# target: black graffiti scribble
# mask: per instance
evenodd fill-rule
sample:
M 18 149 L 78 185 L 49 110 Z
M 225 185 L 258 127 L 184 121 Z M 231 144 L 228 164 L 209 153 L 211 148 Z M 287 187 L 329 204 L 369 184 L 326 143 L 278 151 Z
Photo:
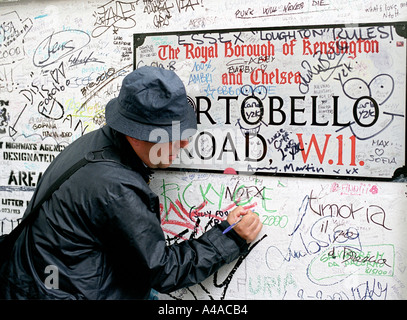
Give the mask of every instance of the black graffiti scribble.
M 13 64 L 25 58 L 24 38 L 31 29 L 33 24 L 30 18 L 24 20 L 20 18 L 16 10 L 8 13 L 0 15 L 1 24 L 0 25 L 0 65 L 8 65 Z
M 263 240 L 267 237 L 267 234 L 266 234 L 262 236 L 262 238 L 257 241 L 250 246 L 247 253 L 239 257 L 235 265 L 231 271 L 229 273 L 225 280 L 219 284 L 217 282 L 218 275 L 218 271 L 214 273 L 213 282 L 214 286 L 218 288 L 223 288 L 222 297 L 219 299 L 224 300 L 227 290 L 232 279 L 235 273 L 242 263 L 254 248 Z
M 39 44 L 34 53 L 33 58 L 33 64 L 38 67 L 44 67 L 50 65 L 75 52 L 81 49 L 87 45 L 90 41 L 90 36 L 86 32 L 79 30 L 64 30 L 57 32 L 53 33 L 47 37 Z
M 144 3 L 144 12 L 148 14 L 154 13 L 154 17 L 153 21 L 154 25 L 158 28 L 169 25 L 169 22 L 172 17 L 172 16 L 169 10 L 174 8 L 174 6 L 172 3 L 169 7 L 167 1 L 168 0 L 145 0 Z
M 236 263 L 233 268 L 229 273 L 224 281 L 218 284 L 218 271 L 215 272 L 213 276 L 213 283 L 215 287 L 220 288 L 224 288 L 220 299 L 224 300 L 229 286 L 235 273 L 242 263 L 254 248 L 263 240 L 267 237 L 266 233 L 263 237 L 251 245 L 247 253 L 239 257 Z M 214 298 L 209 290 L 201 283 L 197 284 L 208 296 L 209 300 L 214 300 Z M 188 291 L 192 295 L 193 299 L 198 300 L 197 296 L 191 288 L 184 288 L 185 292 Z M 168 296 L 175 300 L 182 300 L 182 296 L 175 295 L 170 293 L 167 293 Z
M 397 116 L 403 119 L 404 115 L 388 111 L 383 111 L 383 106 L 390 98 L 393 94 L 395 86 L 395 81 L 391 75 L 383 73 L 376 76 L 368 83 L 364 80 L 356 77 L 349 79 L 341 85 L 345 95 L 358 103 L 357 107 L 354 111 L 354 115 L 361 121 L 370 121 L 370 125 L 364 125 L 369 127 L 374 125 L 379 117 L 379 111 L 385 116 L 390 117 L 386 124 L 374 127 L 375 129 L 368 132 L 363 131 L 364 128 L 359 128 L 354 121 L 347 125 L 335 131 L 337 132 L 348 127 L 354 136 L 360 140 L 368 140 L 378 135 L 390 126 Z
M 199 0 L 177 0 L 173 1 L 161 0 L 144 0 L 144 13 L 150 14 L 154 14 L 153 23 L 155 27 L 160 28 L 164 26 L 168 26 L 173 15 L 171 14 L 170 10 L 177 9 L 179 13 L 188 12 L 189 7 L 193 12 L 195 6 L 202 6 L 202 0 L 200 4 Z
M 97 8 L 99 10 L 92 15 L 96 18 L 94 25 L 97 27 L 93 30 L 92 35 L 94 38 L 99 37 L 111 28 L 113 28 L 113 33 L 116 34 L 119 29 L 127 29 L 132 28 L 136 26 L 136 21 L 132 18 L 135 14 L 135 5 L 136 1 L 129 2 L 117 1 L 112 0 L 101 6 Z
M 63 61 L 57 68 L 49 71 L 50 78 L 48 77 L 50 81 L 52 78 L 52 86 L 38 85 L 32 80 L 31 85 L 26 89 L 22 89 L 19 93 L 27 99 L 29 105 L 37 105 L 38 111 L 39 113 L 47 118 L 57 120 L 61 119 L 65 113 L 63 104 L 57 100 L 56 95 L 61 92 L 64 91 L 69 84 L 69 80 L 66 78 Z M 26 104 L 13 126 L 13 129 L 10 131 L 14 136 L 15 132 L 14 127 L 27 106 Z

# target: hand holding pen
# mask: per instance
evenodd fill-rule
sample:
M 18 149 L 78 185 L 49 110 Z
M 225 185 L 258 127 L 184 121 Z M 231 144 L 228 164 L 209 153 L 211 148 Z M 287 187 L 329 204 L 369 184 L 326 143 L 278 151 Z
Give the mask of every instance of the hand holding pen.
M 228 227 L 223 231 L 223 234 L 225 234 L 234 228 L 243 218 L 242 216 L 241 216 L 238 221 L 234 223 Z
M 248 242 L 252 242 L 256 238 L 262 227 L 262 224 L 257 214 L 252 211 L 239 206 L 231 211 L 228 216 L 227 220 L 230 226 L 223 231 L 224 234 L 228 232 L 233 228 L 237 233 L 237 234 Z

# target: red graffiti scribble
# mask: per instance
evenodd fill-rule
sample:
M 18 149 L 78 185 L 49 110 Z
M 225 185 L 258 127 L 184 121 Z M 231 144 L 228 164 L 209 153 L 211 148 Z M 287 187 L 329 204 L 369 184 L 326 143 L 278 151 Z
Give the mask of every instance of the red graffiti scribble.
M 177 236 L 178 234 L 170 229 L 170 226 L 173 225 L 184 227 L 193 230 L 195 225 L 190 222 L 184 217 L 183 217 L 181 213 L 175 205 L 171 202 L 167 212 L 164 212 L 164 209 L 162 204 L 160 204 L 160 208 L 161 226 L 164 232 L 168 233 L 172 235 Z M 182 221 L 179 220 L 169 219 L 169 217 L 172 210 L 181 220 Z M 179 202 L 177 199 L 176 203 Z
M 179 236 L 183 240 L 187 240 L 188 238 L 184 236 L 180 236 L 180 234 L 176 232 L 171 230 L 171 226 L 177 226 L 186 228 L 192 231 L 198 228 L 202 233 L 203 227 L 197 224 L 196 218 L 204 217 L 216 219 L 220 221 L 224 221 L 228 216 L 220 216 L 216 214 L 212 214 L 210 210 L 204 210 L 208 203 L 207 199 L 202 203 L 196 207 L 188 211 L 182 204 L 178 199 L 174 202 L 170 202 L 169 207 L 165 213 L 163 204 L 160 204 L 160 208 L 161 226 L 164 232 L 165 233 L 170 234 L 174 236 Z M 219 211 L 226 212 L 233 210 L 238 205 L 234 202 Z M 257 203 L 256 202 L 242 207 L 245 209 L 252 209 L 256 207 Z

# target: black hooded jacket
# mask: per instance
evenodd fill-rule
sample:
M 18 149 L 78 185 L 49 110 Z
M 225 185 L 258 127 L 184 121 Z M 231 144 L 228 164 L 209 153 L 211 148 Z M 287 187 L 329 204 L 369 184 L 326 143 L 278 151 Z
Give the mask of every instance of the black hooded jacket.
M 0 272 L 0 298 L 11 299 L 147 299 L 151 288 L 166 293 L 201 282 L 225 264 L 229 263 L 247 251 L 247 243 L 232 230 L 223 236 L 222 232 L 229 224 L 225 221 L 215 226 L 197 239 L 185 241 L 167 247 L 160 223 L 159 199 L 150 189 L 148 185 L 150 171 L 140 160 L 123 135 L 106 126 L 81 137 L 68 146 L 50 165 L 40 180 L 27 211 L 31 208 L 52 183 L 70 167 L 88 153 L 108 147 L 109 155 L 104 157 L 115 161 L 98 161 L 87 164 L 75 173 L 43 204 L 35 221 L 24 229 L 17 241 L 9 261 L 2 265 Z

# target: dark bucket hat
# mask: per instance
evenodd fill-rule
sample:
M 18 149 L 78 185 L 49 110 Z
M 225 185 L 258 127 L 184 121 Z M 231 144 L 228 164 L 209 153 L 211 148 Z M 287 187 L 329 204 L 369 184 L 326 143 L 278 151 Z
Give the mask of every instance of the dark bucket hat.
M 140 140 L 158 143 L 187 139 L 196 132 L 197 126 L 196 116 L 193 108 L 188 102 L 185 88 L 180 78 L 172 71 L 154 67 L 144 66 L 133 71 L 124 78 L 121 89 L 118 96 L 107 103 L 105 113 L 107 125 L 121 133 Z

